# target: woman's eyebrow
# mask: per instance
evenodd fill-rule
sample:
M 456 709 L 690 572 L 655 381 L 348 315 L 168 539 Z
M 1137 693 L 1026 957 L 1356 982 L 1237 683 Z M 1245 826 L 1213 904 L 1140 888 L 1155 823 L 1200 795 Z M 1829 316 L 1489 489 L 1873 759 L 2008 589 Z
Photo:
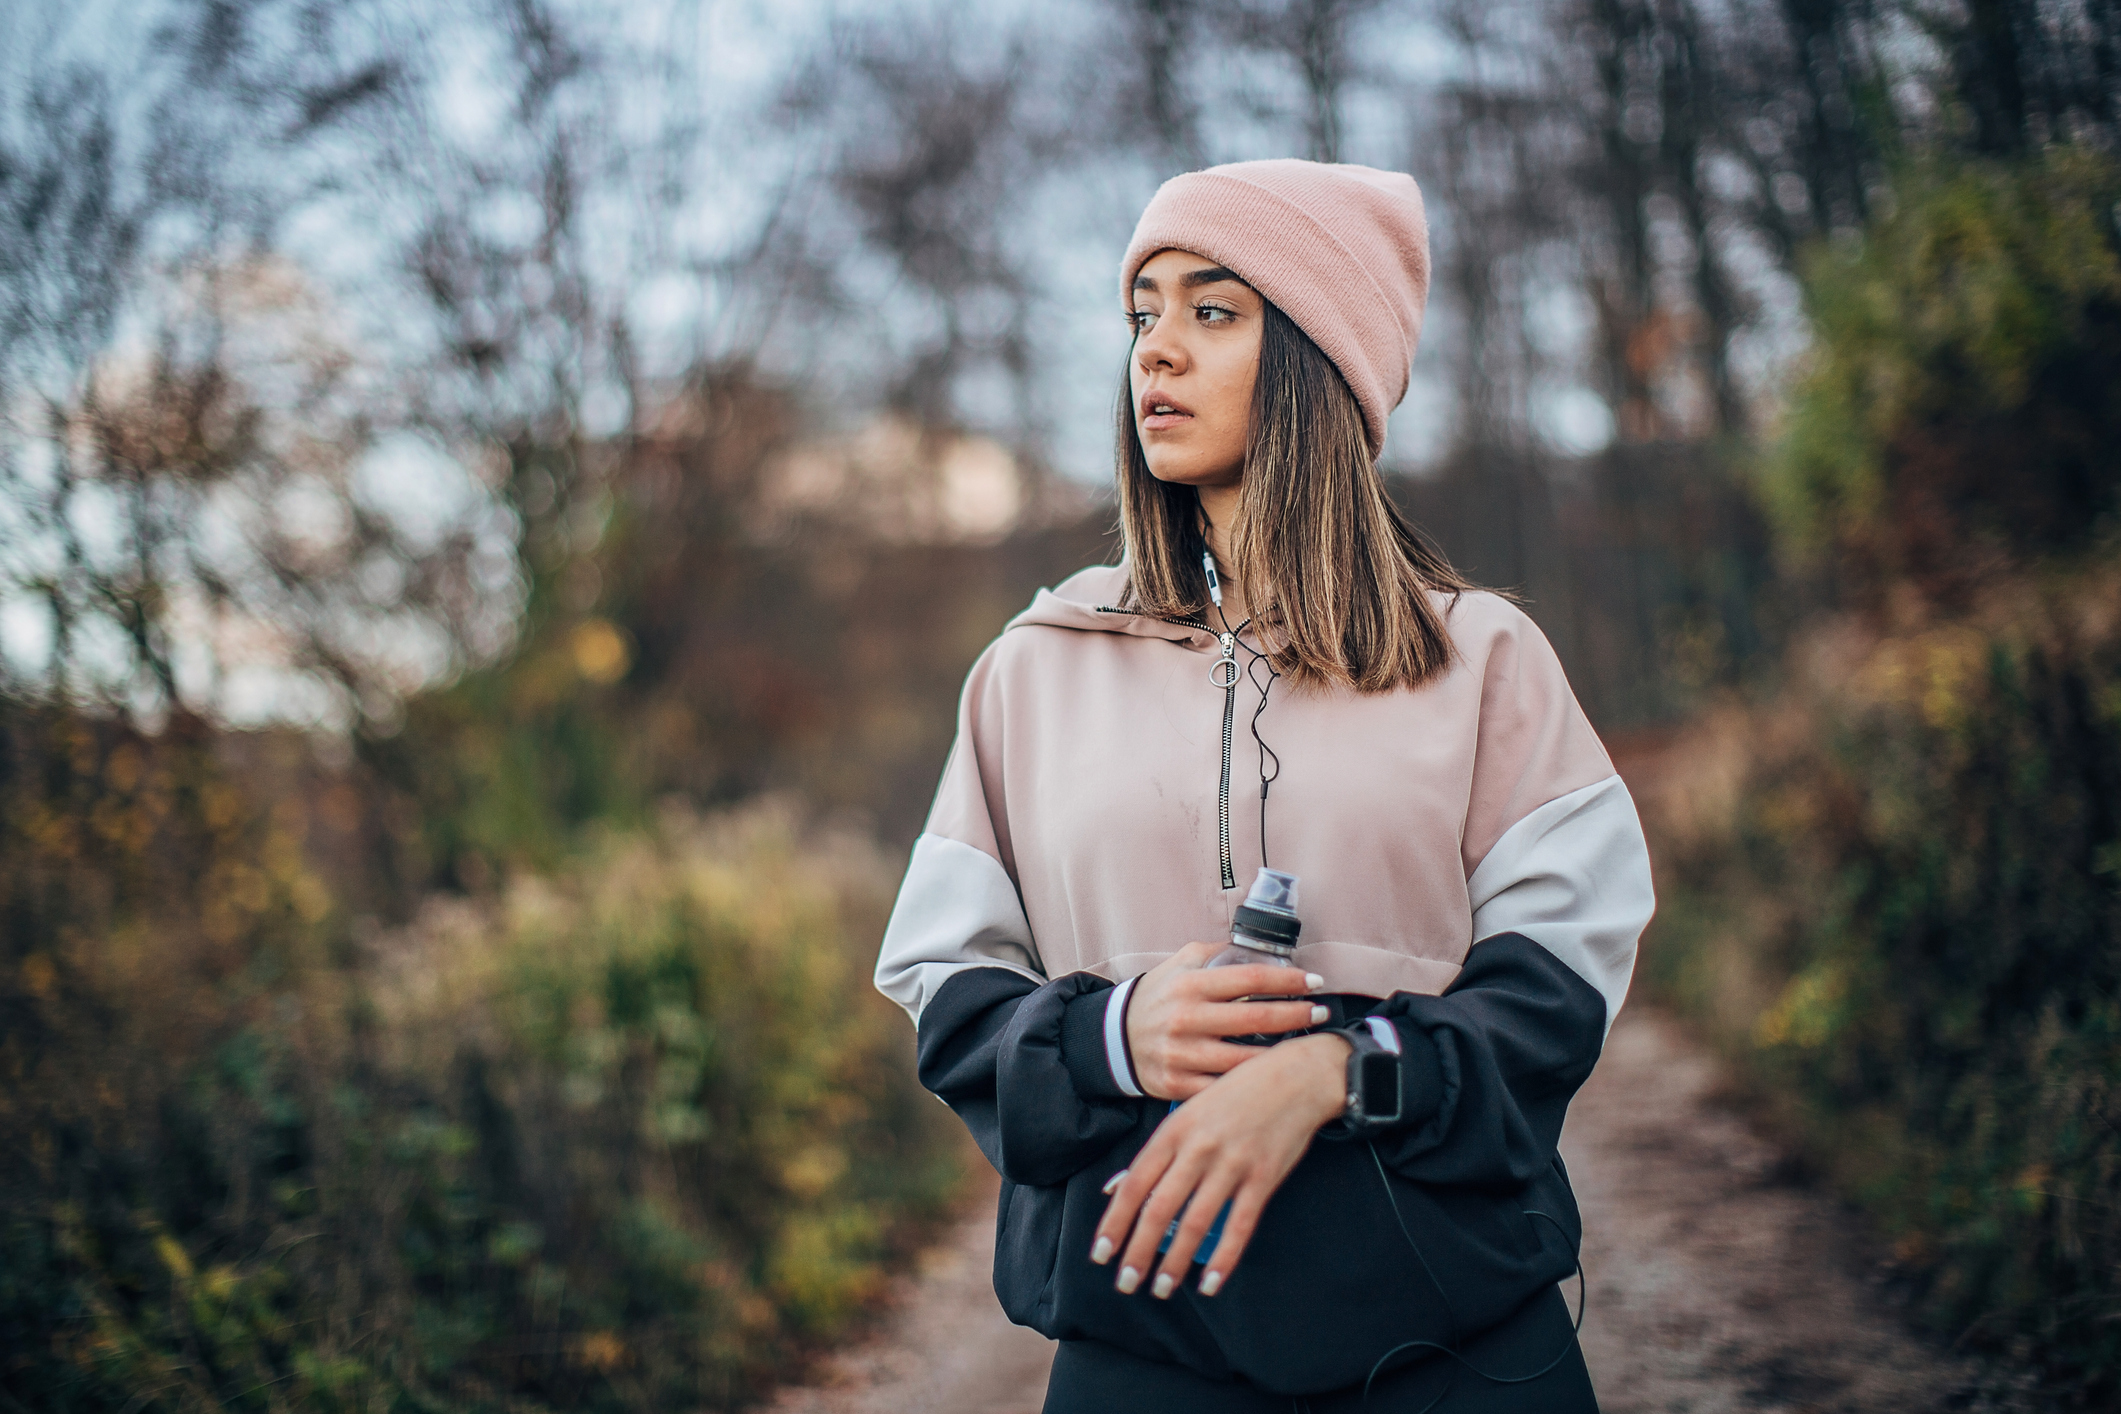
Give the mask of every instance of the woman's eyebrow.
M 1241 277 L 1231 270 L 1217 266 L 1188 272 L 1180 277 L 1179 282 L 1182 287 L 1192 288 L 1223 281 L 1237 281 L 1242 283 Z M 1132 288 L 1136 291 L 1156 292 L 1159 287 L 1155 279 L 1144 274 L 1136 276 Z

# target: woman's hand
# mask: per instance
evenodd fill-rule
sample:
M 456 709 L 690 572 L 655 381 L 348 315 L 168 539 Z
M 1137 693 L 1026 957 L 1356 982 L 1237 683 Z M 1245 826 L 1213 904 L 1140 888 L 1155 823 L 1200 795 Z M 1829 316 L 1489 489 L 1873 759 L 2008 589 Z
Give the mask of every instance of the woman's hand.
M 1323 985 L 1323 978 L 1297 969 L 1265 966 L 1229 966 L 1206 970 L 1205 964 L 1226 945 L 1194 941 L 1141 977 L 1127 1006 L 1127 1040 L 1138 1083 L 1147 1095 L 1166 1100 L 1185 1100 L 1201 1092 L 1214 1079 L 1263 1054 L 1263 1048 L 1230 1043 L 1221 1038 L 1238 1035 L 1285 1033 L 1325 1022 L 1326 1009 L 1303 1000 L 1280 1002 L 1238 1002 L 1239 997 L 1285 994 L 1300 998 Z
M 1184 1216 L 1151 1288 L 1157 1297 L 1166 1299 L 1186 1276 L 1192 1256 L 1226 1199 L 1232 1210 L 1198 1287 L 1204 1296 L 1213 1296 L 1239 1261 L 1267 1201 L 1304 1154 L 1320 1126 L 1343 1114 L 1346 1101 L 1345 1066 L 1351 1043 L 1334 1033 L 1292 1039 L 1258 1052 L 1249 1063 L 1215 1081 L 1165 1119 L 1121 1176 L 1097 1230 L 1090 1260 L 1102 1265 L 1124 1246 L 1117 1287 L 1130 1295 L 1139 1285 L 1172 1218 L 1184 1208 Z

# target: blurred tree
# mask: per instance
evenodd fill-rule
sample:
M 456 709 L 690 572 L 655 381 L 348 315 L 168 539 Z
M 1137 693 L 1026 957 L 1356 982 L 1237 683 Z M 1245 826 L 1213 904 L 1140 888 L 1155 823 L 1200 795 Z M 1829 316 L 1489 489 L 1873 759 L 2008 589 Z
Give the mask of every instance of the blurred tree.
M 882 392 L 882 401 L 930 427 L 979 426 L 1030 452 L 1042 433 L 1033 325 L 1036 252 L 1020 220 L 1039 185 L 1089 139 L 1078 128 L 1073 64 L 1031 59 L 1043 49 L 1027 26 L 979 34 L 943 15 L 897 16 L 842 27 L 827 50 L 793 76 L 782 107 L 821 135 L 827 154 L 804 230 L 788 233 L 793 250 L 806 253 L 821 278 L 804 293 L 803 307 L 856 336 L 859 366 L 849 369 L 844 349 L 821 349 L 819 362 Z
M 1455 343 L 1445 345 L 1455 405 L 1457 449 L 1470 453 L 1529 449 L 1535 438 L 1532 401 L 1547 362 L 1532 338 L 1530 311 L 1546 287 L 1570 279 L 1570 212 L 1556 197 L 1547 167 L 1576 144 L 1565 103 L 1552 87 L 1542 30 L 1521 12 L 1454 2 L 1442 10 L 1443 25 L 1463 59 L 1463 72 L 1438 85 L 1433 111 L 1415 123 L 1410 159 L 1432 201 L 1433 300 L 1440 315 L 1457 321 Z
M 1975 152 L 1988 157 L 2017 157 L 2050 143 L 2089 139 L 2111 145 L 2121 113 L 2121 12 L 2105 0 L 1969 0 L 1959 9 L 1914 12 L 1946 50 L 1949 68 L 1948 97 L 1967 130 L 1962 135 Z
M 2059 148 L 2031 165 L 1914 166 L 1897 185 L 1891 214 L 1875 221 L 1859 246 L 1821 251 L 1812 268 L 1812 311 L 1820 336 L 1812 366 L 1795 392 L 1787 436 L 1769 470 L 1771 502 L 1794 546 L 1831 565 L 1858 602 L 1872 602 L 1888 583 L 1903 580 L 1952 603 L 1995 572 L 2086 542 L 2121 509 L 2121 300 L 2121 175 L 2110 157 Z
M 1294 71 L 1301 87 L 1300 122 L 1304 155 L 1315 162 L 1345 161 L 1343 137 L 1347 91 L 1359 80 L 1375 76 L 1355 51 L 1353 29 L 1364 17 L 1380 8 L 1381 0 L 1285 0 L 1264 4 L 1228 0 L 1216 13 L 1224 30 L 1240 42 L 1284 60 Z
M 1185 171 L 1208 165 L 1201 128 L 1202 102 L 1188 81 L 1189 67 L 1202 61 L 1197 50 L 1209 33 L 1206 22 L 1212 0 L 1111 0 L 1108 8 L 1138 66 L 1131 89 L 1115 107 L 1109 140 L 1119 144 L 1142 144 L 1165 173 Z
M 1536 435 L 1533 394 L 1563 381 L 1591 387 L 1608 407 L 1622 443 L 1742 434 L 1770 386 L 1755 372 L 1749 387 L 1733 366 L 1733 349 L 1796 298 L 1791 280 L 1805 243 L 1860 224 L 1902 123 L 1876 39 L 1888 19 L 1863 0 L 1795 0 L 1775 8 L 1706 9 L 1687 0 L 1586 0 L 1560 8 L 1446 3 L 1435 12 L 1459 59 L 1414 127 L 1412 166 L 1425 168 L 1438 192 L 1438 306 L 1466 326 L 1457 405 L 1466 444 L 1527 445 Z M 1555 310 L 1579 300 L 1588 312 L 1589 338 L 1565 341 L 1539 332 Z
M 1846 0 L 1782 0 L 1778 23 L 1738 29 L 1726 53 L 1720 76 L 1728 90 L 1724 114 L 1726 151 L 1752 175 L 1750 190 L 1740 203 L 1748 224 L 1760 232 L 1779 263 L 1793 269 L 1807 242 L 1861 226 L 1867 218 L 1882 159 L 1894 149 L 1899 122 L 1884 61 L 1877 55 L 1878 6 Z
M 477 633 L 483 604 L 478 524 L 408 526 L 362 484 L 375 443 L 375 373 L 337 333 L 330 299 L 273 248 L 277 231 L 302 205 L 326 200 L 347 126 L 394 99 L 401 71 L 389 55 L 365 54 L 333 25 L 298 23 L 292 6 L 197 6 L 171 5 L 140 72 L 121 82 L 66 56 L 59 30 L 1 128 L 13 141 L 0 151 L 0 461 L 0 594 L 20 617 L 41 610 L 44 644 L 6 666 L 38 689 L 144 715 L 227 710 L 243 688 L 225 677 L 232 640 L 247 637 L 251 664 L 281 669 L 284 689 L 310 695 L 294 709 L 341 721 L 394 695 L 396 684 Z

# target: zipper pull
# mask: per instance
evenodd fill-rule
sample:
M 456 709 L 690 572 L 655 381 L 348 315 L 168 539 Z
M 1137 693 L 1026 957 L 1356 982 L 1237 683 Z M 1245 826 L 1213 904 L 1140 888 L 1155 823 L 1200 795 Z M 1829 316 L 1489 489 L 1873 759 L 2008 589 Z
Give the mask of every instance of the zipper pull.
M 1235 658 L 1236 633 L 1226 631 L 1218 636 L 1222 656 L 1211 665 L 1210 680 L 1212 685 L 1227 692 L 1233 690 L 1240 675 L 1240 670 Z

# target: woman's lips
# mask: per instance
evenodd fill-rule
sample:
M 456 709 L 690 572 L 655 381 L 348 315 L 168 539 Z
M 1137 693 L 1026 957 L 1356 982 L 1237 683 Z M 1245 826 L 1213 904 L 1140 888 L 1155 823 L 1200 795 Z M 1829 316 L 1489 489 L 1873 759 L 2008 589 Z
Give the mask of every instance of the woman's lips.
M 1170 430 L 1190 422 L 1195 418 L 1191 410 L 1169 397 L 1153 391 L 1142 396 L 1139 427 L 1145 432 Z

